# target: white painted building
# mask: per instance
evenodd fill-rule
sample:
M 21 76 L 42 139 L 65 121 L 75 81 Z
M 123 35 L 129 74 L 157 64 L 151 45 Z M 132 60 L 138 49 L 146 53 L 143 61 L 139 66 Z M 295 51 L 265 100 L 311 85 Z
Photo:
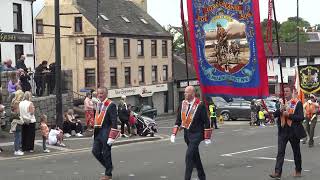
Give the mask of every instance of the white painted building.
M 281 43 L 280 48 L 281 46 L 281 59 L 283 75 L 283 83 L 293 85 L 295 81 L 295 73 L 297 65 L 297 50 L 296 43 Z M 280 73 L 280 65 L 277 56 L 276 43 L 273 46 L 274 57 L 273 55 L 273 59 L 266 49 L 268 60 L 268 66 L 267 64 L 269 83 L 269 90 L 270 94 L 279 94 L 280 90 L 280 84 L 281 80 Z M 300 55 L 299 62 L 300 65 L 315 64 L 320 64 L 320 42 L 307 42 L 300 44 Z
M 23 53 L 26 57 L 25 63 L 27 67 L 33 69 L 34 67 L 34 58 L 33 41 L 32 10 L 32 5 L 35 0 L 0 0 L 0 15 L 1 19 L 0 24 L 0 61 L 2 62 L 10 58 L 13 62 L 13 66 L 15 66 L 18 59 Z

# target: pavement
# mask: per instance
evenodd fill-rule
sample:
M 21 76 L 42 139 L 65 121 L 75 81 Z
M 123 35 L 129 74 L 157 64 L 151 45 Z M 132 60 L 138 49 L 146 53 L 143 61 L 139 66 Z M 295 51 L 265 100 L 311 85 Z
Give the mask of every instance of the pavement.
M 220 129 L 214 131 L 213 139 L 213 143 L 209 145 L 200 144 L 200 153 L 207 177 L 207 180 L 269 180 L 268 174 L 272 172 L 274 168 L 277 149 L 277 129 L 275 126 L 259 127 L 252 127 L 248 126 L 248 121 L 231 121 L 220 125 Z M 113 180 L 159 180 L 163 179 L 178 180 L 183 180 L 185 165 L 184 161 L 186 148 L 183 138 L 183 132 L 179 133 L 176 139 L 176 143 L 169 143 L 169 137 L 175 118 L 171 117 L 158 122 L 159 128 L 158 139 L 154 141 L 143 141 L 127 144 L 118 144 L 112 148 L 112 155 L 114 168 L 113 175 Z M 45 154 L 41 153 L 37 154 L 28 154 L 24 157 L 4 157 L 0 154 L 0 179 L 9 180 L 16 180 L 20 179 L 29 180 L 98 180 L 101 175 L 104 171 L 101 165 L 95 160 L 90 151 L 92 139 L 88 138 L 75 138 L 66 139 L 67 149 Z M 317 125 L 315 133 L 315 146 L 311 148 L 301 144 L 303 167 L 302 178 L 293 178 L 291 175 L 294 169 L 293 155 L 290 145 L 288 145 L 283 170 L 283 180 L 318 180 L 320 176 L 320 158 L 319 154 L 320 150 L 320 127 Z M 196 169 L 194 171 L 192 180 L 196 180 Z M 118 140 L 121 141 L 129 140 L 125 138 Z

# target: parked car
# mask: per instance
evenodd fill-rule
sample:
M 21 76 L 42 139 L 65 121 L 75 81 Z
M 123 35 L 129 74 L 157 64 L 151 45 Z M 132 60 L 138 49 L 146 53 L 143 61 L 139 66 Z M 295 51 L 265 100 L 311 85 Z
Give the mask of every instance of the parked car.
M 145 116 L 150 118 L 155 119 L 155 118 L 157 115 L 157 109 L 156 109 L 149 105 L 143 105 L 141 106 L 132 106 L 131 110 L 132 108 L 132 112 L 133 111 L 141 116 Z
M 237 101 L 226 103 L 222 106 L 217 106 L 217 114 L 222 116 L 224 121 L 233 120 L 240 119 L 238 118 L 245 119 L 250 119 L 251 115 L 250 107 L 250 103 L 249 101 L 241 100 L 235 100 Z

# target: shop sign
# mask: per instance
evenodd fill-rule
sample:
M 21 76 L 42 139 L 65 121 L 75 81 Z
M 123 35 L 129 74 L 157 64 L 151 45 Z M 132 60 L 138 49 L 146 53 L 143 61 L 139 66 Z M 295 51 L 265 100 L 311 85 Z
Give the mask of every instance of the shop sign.
M 12 33 L 8 33 L 2 32 L 4 33 L 0 33 L 0 42 L 17 42 L 28 43 L 32 43 L 32 35 L 30 34 L 24 34 Z
M 115 98 L 120 97 L 123 95 L 128 96 L 139 95 L 142 97 L 149 97 L 153 95 L 153 93 L 157 92 L 161 92 L 169 90 L 167 84 L 159 84 L 157 85 L 146 86 L 134 87 L 118 89 L 113 89 L 108 91 L 108 97 L 111 98 Z
M 199 81 L 197 80 L 190 80 L 189 83 L 190 86 L 199 86 Z M 180 85 L 180 88 L 183 88 L 188 86 L 188 81 L 181 81 L 179 85 Z

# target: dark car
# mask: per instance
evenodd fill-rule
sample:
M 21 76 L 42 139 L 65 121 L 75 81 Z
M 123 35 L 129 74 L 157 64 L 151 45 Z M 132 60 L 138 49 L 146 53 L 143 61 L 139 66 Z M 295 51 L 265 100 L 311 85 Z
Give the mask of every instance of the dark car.
M 131 108 L 133 112 L 134 111 L 136 113 L 137 113 L 141 116 L 145 116 L 150 118 L 155 119 L 155 118 L 157 115 L 157 109 L 156 109 L 149 105 L 144 105 L 140 106 L 134 106 Z
M 241 100 L 237 100 L 232 102 L 227 103 L 226 102 L 224 106 L 217 106 L 217 114 L 222 116 L 224 121 L 231 120 L 235 120 L 240 118 L 243 119 L 249 119 L 251 118 L 250 103 L 249 101 Z

